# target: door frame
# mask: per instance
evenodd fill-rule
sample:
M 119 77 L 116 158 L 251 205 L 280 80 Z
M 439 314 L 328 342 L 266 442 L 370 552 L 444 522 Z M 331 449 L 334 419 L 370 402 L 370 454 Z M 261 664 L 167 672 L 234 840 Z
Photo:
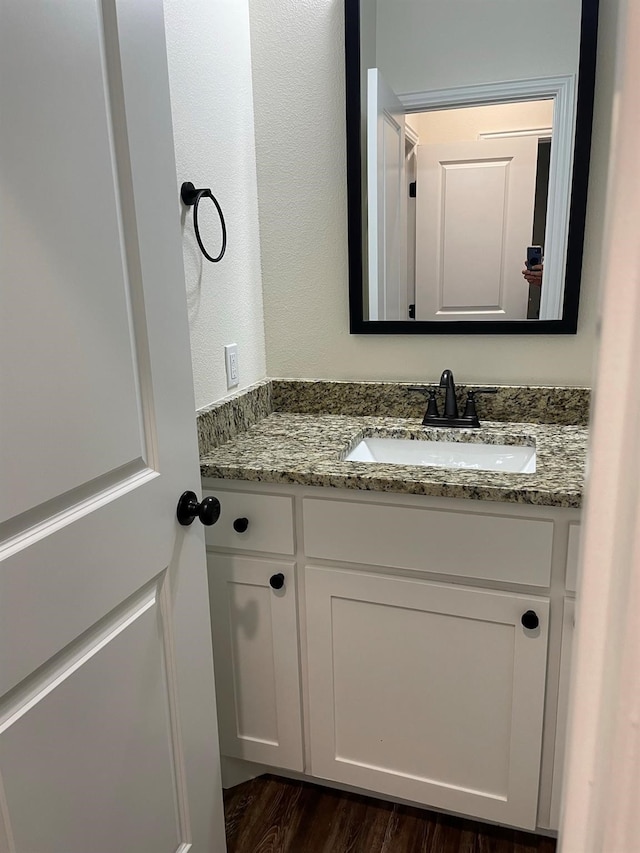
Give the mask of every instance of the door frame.
M 367 77 L 367 209 L 369 308 L 370 316 L 375 319 L 386 319 L 390 288 L 390 283 L 387 277 L 387 260 L 389 249 L 387 226 L 387 202 L 386 181 L 381 181 L 379 166 L 382 155 L 386 167 L 386 148 L 383 128 L 381 133 L 380 118 L 384 113 L 386 125 L 394 125 L 398 128 L 399 156 L 400 165 L 398 179 L 397 227 L 401 237 L 398 252 L 399 266 L 397 292 L 398 301 L 402 300 L 408 309 L 406 262 L 407 249 L 406 228 L 407 209 L 405 191 L 406 133 L 404 119 L 405 115 L 401 101 L 390 87 L 378 68 L 370 68 Z M 401 121 L 387 108 L 392 100 L 402 114 Z M 380 109 L 383 93 L 387 103 Z
M 582 527 L 579 591 L 570 706 L 568 756 L 565 775 L 560 844 L 562 853 L 601 853 L 636 849 L 640 823 L 637 803 L 640 786 L 640 741 L 637 724 L 640 713 L 640 514 L 640 450 L 638 376 L 640 361 L 640 274 L 636 258 L 640 217 L 640 163 L 637 157 L 637 141 L 640 136 L 640 108 L 636 88 L 640 72 L 640 5 L 621 0 L 618 24 L 616 78 L 614 88 L 612 140 L 605 227 L 599 356 L 595 378 L 597 394 L 593 408 L 585 518 Z

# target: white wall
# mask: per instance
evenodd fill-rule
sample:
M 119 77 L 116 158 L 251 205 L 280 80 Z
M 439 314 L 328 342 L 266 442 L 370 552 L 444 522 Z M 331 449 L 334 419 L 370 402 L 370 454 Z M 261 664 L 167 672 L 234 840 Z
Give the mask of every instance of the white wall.
M 366 88 L 368 68 L 376 67 L 377 23 L 377 10 L 378 0 L 361 0 L 360 9 L 360 39 L 361 61 L 361 85 Z
M 444 366 L 454 369 L 461 382 L 590 384 L 596 332 L 596 308 L 612 101 L 615 34 L 613 24 L 615 3 L 602 2 L 595 126 L 579 327 L 577 336 L 351 336 L 348 331 L 343 3 L 338 0 L 316 0 L 312 3 L 295 0 L 250 0 L 256 132 L 268 368 L 269 376 L 367 380 L 372 379 L 417 381 L 436 378 Z
M 228 233 L 227 253 L 219 264 L 213 264 L 202 257 L 194 237 L 192 209 L 183 215 L 184 256 L 196 401 L 198 410 L 227 395 L 223 345 L 234 342 L 238 344 L 240 377 L 239 390 L 265 377 L 266 370 L 255 157 L 248 0 L 165 0 L 166 33 L 178 179 L 178 187 L 186 180 L 211 188 L 224 210 Z M 203 200 L 200 209 L 201 232 L 206 246 L 211 240 L 211 254 L 218 254 L 220 235 L 211 201 Z
M 493 0 L 489 3 L 476 0 L 378 0 L 377 43 L 377 63 L 387 81 L 396 92 L 405 93 L 506 80 L 574 74 L 578 64 L 580 0 Z

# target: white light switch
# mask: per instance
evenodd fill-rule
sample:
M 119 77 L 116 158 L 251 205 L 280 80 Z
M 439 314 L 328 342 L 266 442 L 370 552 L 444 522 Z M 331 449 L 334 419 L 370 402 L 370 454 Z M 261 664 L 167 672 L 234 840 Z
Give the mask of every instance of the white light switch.
M 225 360 L 227 383 L 227 388 L 229 389 L 238 385 L 239 381 L 238 356 L 238 349 L 237 344 L 233 344 L 225 345 Z

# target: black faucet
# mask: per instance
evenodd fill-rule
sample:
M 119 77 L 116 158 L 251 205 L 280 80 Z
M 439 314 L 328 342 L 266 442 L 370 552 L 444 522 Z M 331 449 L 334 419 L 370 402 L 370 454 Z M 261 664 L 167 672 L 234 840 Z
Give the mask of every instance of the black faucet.
M 459 415 L 454 377 L 451 370 L 445 369 L 442 373 L 439 384 L 439 388 L 445 388 L 445 395 L 444 412 L 442 416 L 439 414 L 435 388 L 414 387 L 409 390 L 423 391 L 427 390 L 429 397 L 427 409 L 422 422 L 424 426 L 443 426 L 451 428 L 478 428 L 480 424 L 476 409 L 475 395 L 481 393 L 496 393 L 497 389 L 484 388 L 469 390 L 467 394 L 467 398 L 463 415 Z
M 458 418 L 458 410 L 456 396 L 456 391 L 453 373 L 450 369 L 445 369 L 440 377 L 439 387 L 446 389 L 445 399 L 444 416 L 448 418 Z

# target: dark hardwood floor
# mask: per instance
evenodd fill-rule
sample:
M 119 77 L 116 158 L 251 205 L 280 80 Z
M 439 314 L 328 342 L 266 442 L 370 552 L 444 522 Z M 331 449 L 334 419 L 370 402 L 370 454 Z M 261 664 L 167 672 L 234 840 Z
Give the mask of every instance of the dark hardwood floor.
M 228 853 L 554 853 L 557 844 L 552 839 L 449 817 L 435 813 L 332 790 L 328 788 L 264 775 L 225 792 L 225 807 Z

